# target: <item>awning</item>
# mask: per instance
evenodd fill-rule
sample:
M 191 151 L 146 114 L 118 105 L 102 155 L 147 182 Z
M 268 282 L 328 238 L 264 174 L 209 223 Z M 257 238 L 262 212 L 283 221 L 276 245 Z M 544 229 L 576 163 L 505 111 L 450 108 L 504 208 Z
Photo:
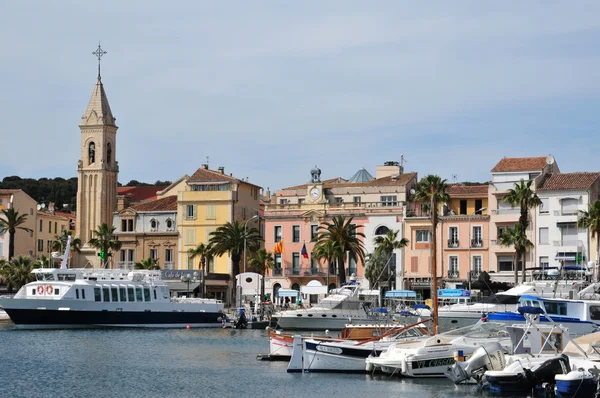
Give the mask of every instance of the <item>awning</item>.
M 187 291 L 188 289 L 188 283 L 186 282 L 170 282 L 166 281 L 167 284 L 170 290 L 175 291 Z M 189 291 L 191 291 L 198 287 L 201 284 L 198 282 L 190 282 L 189 285 Z
M 562 228 L 576 228 L 576 222 L 557 222 L 557 227 Z
M 556 260 L 571 261 L 575 261 L 576 259 L 576 254 L 578 253 L 570 252 L 567 252 L 563 253 L 557 253 L 555 258 Z
M 385 295 L 386 298 L 416 298 L 416 293 L 415 291 L 407 290 L 390 290 L 392 291 L 387 291 Z
M 206 286 L 221 286 L 225 287 L 228 286 L 228 281 L 224 280 L 206 280 L 205 282 Z
M 299 291 L 291 289 L 279 289 L 277 292 L 277 296 L 280 297 L 298 297 L 300 293 Z

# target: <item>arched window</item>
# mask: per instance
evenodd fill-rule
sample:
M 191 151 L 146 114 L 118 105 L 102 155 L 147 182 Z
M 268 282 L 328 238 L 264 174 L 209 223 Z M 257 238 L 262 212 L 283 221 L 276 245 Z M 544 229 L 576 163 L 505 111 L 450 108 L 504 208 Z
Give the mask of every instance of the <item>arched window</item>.
M 375 232 L 375 235 L 385 235 L 389 230 L 390 229 L 385 226 L 381 226 L 377 228 Z
M 151 229 L 152 231 L 156 231 L 158 227 L 158 221 L 156 219 L 152 219 L 150 222 Z
M 108 143 L 107 144 L 107 163 L 110 164 L 112 160 L 112 147 L 110 142 Z
M 88 155 L 89 165 L 93 164 L 95 161 L 95 144 L 94 142 L 90 142 L 88 148 Z
M 294 283 L 293 285 L 292 283 L 291 289 L 293 290 L 300 291 L 300 287 L 299 283 Z
M 278 283 L 277 283 L 273 285 L 273 296 L 274 298 L 278 297 L 278 292 L 281 287 L 282 286 Z
M 173 227 L 174 223 L 173 220 L 171 220 L 170 218 L 166 220 L 166 224 L 167 230 L 171 231 L 172 229 L 173 231 Z

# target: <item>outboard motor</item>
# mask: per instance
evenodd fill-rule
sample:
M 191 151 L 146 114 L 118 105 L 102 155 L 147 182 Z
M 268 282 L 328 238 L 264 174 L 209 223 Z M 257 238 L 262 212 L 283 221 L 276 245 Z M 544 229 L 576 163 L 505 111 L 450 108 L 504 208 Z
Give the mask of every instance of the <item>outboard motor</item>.
M 248 321 L 245 314 L 245 310 L 242 308 L 240 308 L 238 317 L 236 321 L 235 320 L 235 325 L 236 329 L 246 329 L 248 326 Z
M 491 343 L 476 349 L 468 360 L 464 362 L 456 362 L 453 366 L 449 367 L 445 374 L 448 378 L 456 384 L 464 383 L 472 378 L 479 382 L 482 378 L 483 374 L 488 370 L 500 370 L 504 369 L 506 362 L 502 345 L 498 343 Z
M 535 385 L 541 385 L 544 383 L 554 384 L 556 374 L 567 374 L 570 370 L 569 357 L 563 354 L 561 356 L 545 361 L 534 371 L 532 371 L 525 369 L 527 379 L 533 381 Z

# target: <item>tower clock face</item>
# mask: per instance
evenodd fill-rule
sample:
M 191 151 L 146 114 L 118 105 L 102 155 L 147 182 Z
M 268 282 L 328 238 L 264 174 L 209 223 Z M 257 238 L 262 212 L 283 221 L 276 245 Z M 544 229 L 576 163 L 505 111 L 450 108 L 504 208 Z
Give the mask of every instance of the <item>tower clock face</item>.
M 311 189 L 310 193 L 311 197 L 315 199 L 319 197 L 320 195 L 320 193 L 318 188 L 315 187 Z

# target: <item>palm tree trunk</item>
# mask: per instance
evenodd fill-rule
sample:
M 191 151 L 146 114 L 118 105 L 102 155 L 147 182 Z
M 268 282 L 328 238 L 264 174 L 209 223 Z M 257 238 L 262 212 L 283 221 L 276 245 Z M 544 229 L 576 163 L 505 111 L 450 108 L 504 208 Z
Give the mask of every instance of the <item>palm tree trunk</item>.
M 600 233 L 598 232 L 596 233 L 597 247 L 597 252 L 598 250 L 596 264 L 596 269 L 594 273 L 595 277 L 595 281 L 596 281 L 600 280 L 600 270 Z
M 14 242 L 15 240 L 15 232 L 9 232 L 9 240 L 10 238 L 9 245 L 9 249 L 8 258 L 9 262 L 14 256 L 15 247 L 14 249 L 15 244 Z
M 514 257 L 513 255 L 514 267 L 514 286 L 517 286 L 518 284 L 518 266 L 517 259 L 518 251 L 516 251 Z
M 340 283 L 340 286 L 346 283 L 345 272 L 345 266 L 344 261 L 342 256 L 340 256 L 340 258 L 338 260 L 338 275 Z
M 522 254 L 522 271 L 521 269 L 522 277 L 522 283 L 525 283 L 526 277 L 525 268 L 526 254 L 524 251 Z

